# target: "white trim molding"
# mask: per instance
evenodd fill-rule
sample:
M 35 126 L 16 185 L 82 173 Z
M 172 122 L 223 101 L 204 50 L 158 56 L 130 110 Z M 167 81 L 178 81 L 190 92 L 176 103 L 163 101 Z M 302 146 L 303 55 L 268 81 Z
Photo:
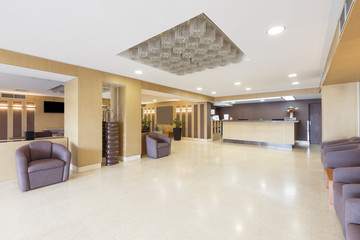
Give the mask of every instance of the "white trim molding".
M 127 162 L 136 160 L 140 160 L 141 159 L 141 155 L 139 154 L 140 155 L 128 156 L 130 157 L 120 156 L 120 158 L 123 162 Z
M 181 138 L 186 141 L 190 141 L 205 142 L 211 142 L 212 140 L 213 139 L 209 139 L 195 138 L 183 137 Z
M 95 164 L 90 165 L 79 167 L 78 167 L 72 164 L 70 166 L 70 170 L 77 173 L 84 172 L 96 169 L 100 169 L 101 167 L 101 163 L 97 163 Z

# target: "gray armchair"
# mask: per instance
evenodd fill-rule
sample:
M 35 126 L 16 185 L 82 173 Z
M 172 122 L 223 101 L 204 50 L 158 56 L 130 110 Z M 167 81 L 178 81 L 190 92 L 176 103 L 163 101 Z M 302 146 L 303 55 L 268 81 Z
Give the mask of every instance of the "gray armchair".
M 360 198 L 360 167 L 352 167 L 348 168 L 338 168 L 334 170 L 334 181 L 333 185 L 334 193 L 334 204 L 335 210 L 342 225 L 344 236 L 346 236 L 346 219 L 352 219 L 352 216 L 346 214 L 345 207 L 348 200 L 355 198 Z M 357 214 L 360 215 L 359 211 Z
M 360 144 L 355 142 L 351 142 L 351 143 L 331 145 L 325 146 L 325 147 L 321 149 L 321 160 L 324 167 L 326 168 L 326 162 L 327 154 L 331 152 L 334 152 L 348 150 L 356 149 L 356 148 L 360 147 Z
M 349 240 L 360 240 L 360 199 L 350 199 L 346 201 L 345 208 L 345 219 L 346 235 L 346 239 Z
M 160 134 L 157 134 L 153 132 L 150 132 L 146 137 L 146 144 L 147 156 L 151 158 L 158 158 L 170 155 L 171 151 L 171 139 Z
M 26 191 L 48 185 L 68 180 L 70 166 L 71 154 L 64 146 L 46 141 L 34 141 L 36 142 L 31 142 L 27 145 L 21 147 L 16 150 L 15 155 L 16 166 L 18 183 L 21 190 Z

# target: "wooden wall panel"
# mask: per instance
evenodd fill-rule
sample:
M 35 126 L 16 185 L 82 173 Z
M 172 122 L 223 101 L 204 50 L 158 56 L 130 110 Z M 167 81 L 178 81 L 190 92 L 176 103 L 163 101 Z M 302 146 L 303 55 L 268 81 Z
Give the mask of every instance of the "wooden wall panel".
M 206 135 L 207 137 L 205 138 L 210 139 L 211 137 L 211 114 L 210 116 L 211 110 L 211 103 L 207 102 L 209 103 L 206 103 L 206 124 L 207 128 L 206 131 Z
M 22 109 L 13 109 L 13 136 L 14 138 L 18 138 L 22 137 Z
M 190 137 L 191 139 L 192 135 L 192 107 L 190 104 L 188 107 L 188 118 L 187 123 L 188 137 Z
M 204 104 L 200 104 L 200 138 L 203 138 L 201 139 L 205 138 L 205 127 L 204 114 L 205 113 Z
M 330 85 L 323 86 L 322 91 L 322 141 L 329 141 L 346 138 L 350 138 L 358 135 L 358 120 L 359 122 L 358 115 L 359 117 L 358 108 L 358 99 L 359 99 L 357 90 L 358 88 L 357 83 L 349 83 L 345 84 Z
M 196 104 L 195 103 L 193 111 L 194 115 L 194 138 L 198 138 L 198 105 Z
M 8 109 L 6 108 L 0 108 L 0 140 L 4 140 L 8 139 Z
M 35 110 L 29 109 L 27 109 L 26 114 L 27 114 L 26 117 L 26 121 L 27 131 L 35 131 Z
M 182 106 L 181 109 L 181 121 L 183 121 L 185 123 L 186 121 L 186 106 Z M 182 137 L 185 137 L 186 133 L 186 131 L 187 125 L 185 124 L 182 126 Z

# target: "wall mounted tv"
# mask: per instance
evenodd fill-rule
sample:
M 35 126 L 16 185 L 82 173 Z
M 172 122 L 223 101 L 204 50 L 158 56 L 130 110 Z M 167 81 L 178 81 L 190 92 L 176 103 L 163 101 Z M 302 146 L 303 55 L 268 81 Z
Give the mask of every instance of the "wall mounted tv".
M 56 102 L 44 101 L 44 113 L 64 113 L 64 103 L 62 102 Z

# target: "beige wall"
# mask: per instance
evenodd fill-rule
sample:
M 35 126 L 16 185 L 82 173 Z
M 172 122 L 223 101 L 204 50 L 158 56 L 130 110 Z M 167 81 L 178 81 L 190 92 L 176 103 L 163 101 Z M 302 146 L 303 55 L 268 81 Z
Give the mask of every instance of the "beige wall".
M 175 101 L 171 102 L 167 102 L 155 103 L 146 104 L 146 107 L 142 107 L 143 110 L 154 109 L 155 111 L 153 114 L 154 116 L 155 121 L 154 128 L 156 123 L 157 124 L 159 129 L 160 132 L 164 128 L 165 133 L 169 127 L 172 133 L 174 125 L 166 124 L 158 124 L 157 123 L 156 114 L 156 108 L 159 107 L 168 106 L 172 106 L 173 108 L 173 119 L 177 118 L 176 117 L 176 107 L 180 105 L 180 111 L 181 111 L 182 111 L 182 106 L 186 106 L 185 123 L 185 137 L 189 137 L 188 132 L 188 125 L 189 127 L 188 119 L 189 105 L 191 108 L 192 117 L 191 122 L 191 136 L 193 139 L 194 135 L 194 105 L 198 105 L 198 119 L 197 117 L 198 123 L 197 122 L 198 128 L 198 138 L 200 138 L 200 104 L 204 104 L 204 138 L 206 139 L 211 137 L 211 132 L 207 133 L 207 115 L 211 113 L 207 113 L 207 102 L 201 102 L 179 101 Z M 154 131 L 152 128 L 149 130 Z M 148 115 L 150 114 L 145 114 Z M 181 117 L 180 118 L 182 121 Z
M 347 84 L 342 84 L 323 86 L 321 94 L 322 94 L 322 140 L 327 141 L 358 136 L 358 125 L 359 119 L 358 100 L 359 98 L 358 83 L 345 83 Z
M 141 81 L 103 72 L 45 59 L 0 49 L 0 63 L 68 75 L 76 77 L 77 78 L 65 84 L 65 118 L 64 116 L 65 135 L 69 137 L 69 143 L 73 158 L 73 163 L 78 167 L 101 163 L 102 135 L 102 86 L 103 82 L 108 82 L 117 84 L 125 87 L 125 92 L 124 111 L 126 111 L 125 122 L 126 123 L 124 136 L 120 140 L 124 147 L 123 155 L 127 157 L 141 154 L 141 85 Z
M 31 95 L 27 95 L 25 100 L 17 99 L 11 99 L 1 98 L 1 100 L 7 101 L 9 106 L 8 111 L 8 138 L 13 138 L 12 110 L 13 101 L 22 102 L 23 109 L 22 112 L 22 137 L 25 137 L 25 132 L 27 128 L 26 107 L 28 102 L 35 103 L 35 131 L 38 132 L 43 131 L 46 129 L 53 129 L 64 128 L 64 113 L 44 113 L 44 101 L 64 102 L 64 98 L 52 97 L 39 96 Z

